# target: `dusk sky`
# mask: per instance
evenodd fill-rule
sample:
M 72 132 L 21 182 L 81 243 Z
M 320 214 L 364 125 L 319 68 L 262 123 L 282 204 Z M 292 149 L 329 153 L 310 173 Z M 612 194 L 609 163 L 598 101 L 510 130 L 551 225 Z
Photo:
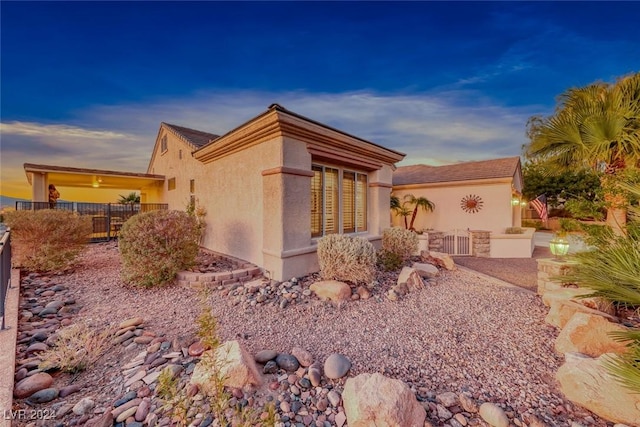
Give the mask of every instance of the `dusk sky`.
M 263 111 L 274 101 L 295 112 L 408 155 L 401 164 L 439 164 L 520 155 L 528 117 L 553 113 L 556 97 L 567 89 L 640 71 L 640 2 L 392 2 L 177 2 L 1 2 L 1 195 L 30 198 L 30 189 L 22 167 L 25 162 L 145 173 L 161 121 L 222 135 Z M 64 200 L 83 200 L 63 190 Z

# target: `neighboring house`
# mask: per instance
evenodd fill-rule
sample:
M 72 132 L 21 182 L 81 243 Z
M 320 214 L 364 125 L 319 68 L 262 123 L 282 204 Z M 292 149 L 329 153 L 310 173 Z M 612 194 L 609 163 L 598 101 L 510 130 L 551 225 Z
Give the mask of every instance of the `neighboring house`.
M 379 242 L 383 229 L 390 227 L 389 206 L 394 164 L 404 158 L 403 154 L 319 123 L 274 104 L 263 113 L 221 136 L 164 123 L 160 127 L 147 173 L 166 177 L 163 184 L 141 188 L 142 203 L 168 203 L 170 209 L 184 210 L 189 203 L 196 203 L 207 211 L 203 247 L 246 260 L 264 268 L 272 279 L 284 280 L 319 270 L 316 251 L 318 238 L 331 233 L 346 233 L 364 237 L 375 243 Z
M 507 227 L 521 227 L 521 218 L 522 170 L 519 156 L 482 161 L 468 162 L 442 166 L 417 165 L 398 167 L 393 176 L 393 194 L 399 197 L 401 202 L 406 194 L 411 194 L 417 197 L 425 197 L 435 204 L 435 210 L 431 212 L 419 211 L 414 226 L 415 230 L 430 229 L 441 231 L 447 231 L 457 229 L 483 230 L 495 233 L 503 233 Z M 403 224 L 402 218 L 394 215 L 393 222 L 396 226 Z

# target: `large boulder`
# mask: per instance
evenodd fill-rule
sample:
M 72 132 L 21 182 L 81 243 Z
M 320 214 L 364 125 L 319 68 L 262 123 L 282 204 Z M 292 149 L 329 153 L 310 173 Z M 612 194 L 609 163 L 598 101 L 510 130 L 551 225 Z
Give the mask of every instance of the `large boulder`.
M 228 387 L 241 389 L 253 386 L 259 386 L 262 382 L 262 378 L 256 365 L 254 359 L 237 340 L 224 342 L 215 350 L 208 350 L 203 354 L 201 362 L 197 364 L 191 379 L 191 383 L 199 385 L 201 389 L 207 393 L 213 392 L 212 385 L 212 375 L 211 364 L 213 363 L 218 368 L 221 378 L 224 378 L 224 385 Z
M 546 306 L 550 307 L 554 301 L 563 300 L 567 300 L 575 302 L 595 310 L 601 311 L 610 315 L 615 315 L 615 308 L 613 304 L 602 298 L 596 297 L 583 297 L 592 293 L 594 291 L 583 288 L 579 288 L 561 287 L 557 289 L 545 292 L 542 296 L 542 301 Z
M 347 379 L 342 395 L 343 403 L 348 425 L 352 427 L 385 426 L 397 426 L 402 427 L 423 426 L 426 416 L 426 411 L 418 402 L 408 386 L 403 381 L 387 378 L 379 373 L 369 374 L 365 373 L 352 378 Z
M 421 276 L 418 271 L 413 268 L 407 267 L 403 267 L 398 277 L 397 282 L 398 286 L 402 285 L 406 285 L 407 291 L 414 291 L 422 289 L 425 287 L 424 283 Z M 401 293 L 402 294 L 407 292 Z
M 570 300 L 562 299 L 553 299 L 551 301 L 550 310 L 545 318 L 545 322 L 551 325 L 562 329 L 575 313 L 578 312 L 602 316 L 612 322 L 618 322 L 617 318 L 614 317 L 598 310 L 595 310 L 584 305 Z
M 328 280 L 324 281 L 319 281 L 314 283 L 310 286 L 310 290 L 316 293 L 318 297 L 324 300 L 330 300 L 336 302 L 346 301 L 351 299 L 351 289 L 349 285 L 343 282 L 332 280 Z
M 627 331 L 628 329 L 619 324 L 613 323 L 601 316 L 579 312 L 576 312 L 566 324 L 556 339 L 555 344 L 555 349 L 558 353 L 563 354 L 569 352 L 576 352 L 585 354 L 592 357 L 597 357 L 605 353 L 623 353 L 627 351 L 626 343 L 615 341 L 609 333 L 619 331 Z
M 565 362 L 556 373 L 556 378 L 560 384 L 560 389 L 568 399 L 605 419 L 614 423 L 620 423 L 636 426 L 640 425 L 640 398 L 624 387 L 613 377 L 609 374 L 603 362 L 605 357 L 616 356 L 612 354 L 606 354 L 594 359 L 579 353 L 565 353 Z
M 444 268 L 448 270 L 455 270 L 455 264 L 452 258 L 449 254 L 439 252 L 431 251 L 421 251 L 421 257 L 424 262 L 432 264 Z

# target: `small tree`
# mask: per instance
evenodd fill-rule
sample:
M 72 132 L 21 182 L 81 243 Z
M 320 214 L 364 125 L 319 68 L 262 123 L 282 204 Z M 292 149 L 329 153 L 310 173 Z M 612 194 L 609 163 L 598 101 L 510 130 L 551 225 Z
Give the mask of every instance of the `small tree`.
M 416 197 L 411 194 L 404 195 L 404 200 L 402 203 L 398 196 L 392 195 L 390 201 L 390 207 L 398 216 L 402 216 L 404 220 L 404 224 L 405 228 L 415 231 L 414 224 L 418 210 L 421 209 L 427 212 L 432 212 L 435 208 L 435 204 L 426 198 L 424 197 Z M 410 222 L 408 220 L 408 216 L 412 216 Z

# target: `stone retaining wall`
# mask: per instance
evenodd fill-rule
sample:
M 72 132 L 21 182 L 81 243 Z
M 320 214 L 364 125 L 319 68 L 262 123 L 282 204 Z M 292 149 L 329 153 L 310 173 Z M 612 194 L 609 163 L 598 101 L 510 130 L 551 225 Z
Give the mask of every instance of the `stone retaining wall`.
M 538 268 L 537 277 L 537 295 L 543 295 L 546 291 L 559 289 L 565 283 L 561 283 L 551 280 L 552 277 L 565 276 L 571 273 L 572 270 L 576 263 L 571 261 L 564 261 L 551 258 L 537 259 Z
M 258 278 L 263 277 L 263 273 L 262 269 L 253 264 L 240 259 L 211 251 L 207 251 L 224 258 L 231 262 L 235 267 L 232 271 L 212 272 L 200 273 L 202 272 L 184 271 L 178 272 L 177 277 L 178 284 L 182 286 L 194 288 L 226 286 L 238 283 L 243 283 Z
M 470 232 L 472 240 L 472 256 L 484 258 L 490 258 L 491 242 L 490 237 L 492 232 L 488 231 L 475 230 Z

